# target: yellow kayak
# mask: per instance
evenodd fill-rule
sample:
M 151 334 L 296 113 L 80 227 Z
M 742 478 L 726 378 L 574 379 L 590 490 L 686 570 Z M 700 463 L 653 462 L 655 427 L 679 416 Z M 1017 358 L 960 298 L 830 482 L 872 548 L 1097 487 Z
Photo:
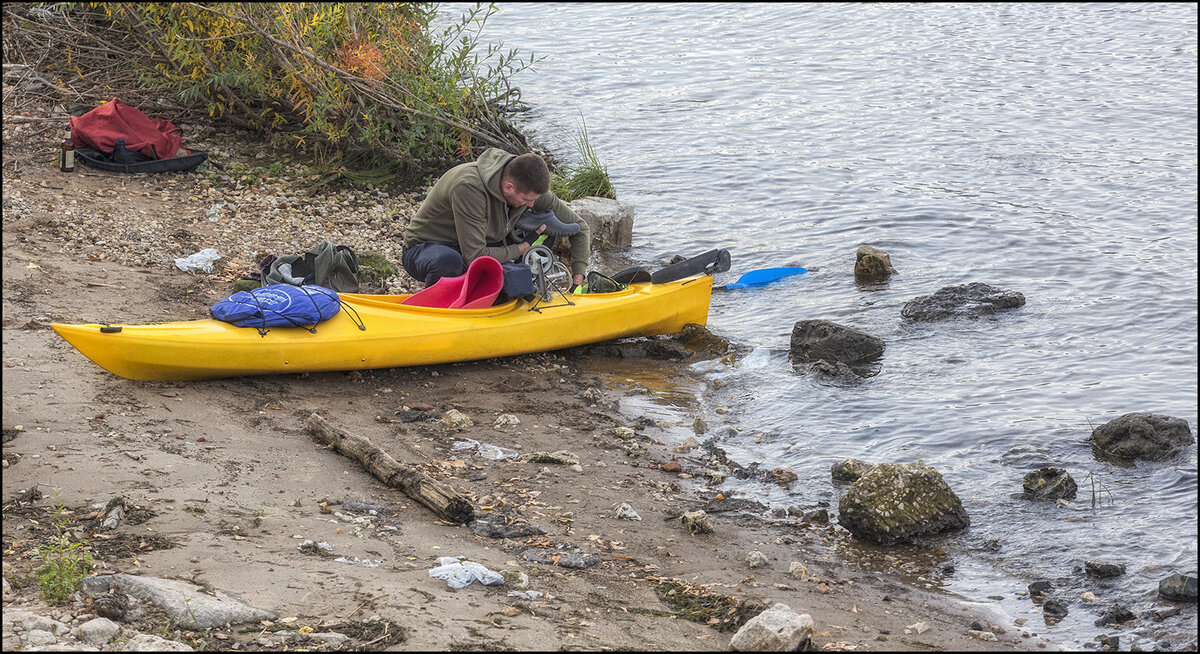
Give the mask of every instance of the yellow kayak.
M 713 278 L 702 275 L 667 283 L 639 283 L 614 293 L 574 295 L 537 304 L 519 299 L 495 306 L 477 309 L 443 309 L 399 304 L 409 295 L 340 294 L 342 300 L 358 314 L 357 322 L 345 307 L 333 318 L 317 325 L 315 334 L 301 327 L 272 327 L 264 336 L 256 329 L 210 319 L 139 325 L 53 324 L 52 329 L 99 366 L 123 378 L 152 381 L 191 380 L 232 376 L 365 369 L 447 363 L 554 350 L 619 338 L 676 333 L 689 323 L 706 324 Z

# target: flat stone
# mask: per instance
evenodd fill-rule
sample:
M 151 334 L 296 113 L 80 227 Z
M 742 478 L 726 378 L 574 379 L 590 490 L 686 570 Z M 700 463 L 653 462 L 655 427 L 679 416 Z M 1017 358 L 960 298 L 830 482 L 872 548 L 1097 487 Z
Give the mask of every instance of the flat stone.
M 177 641 L 169 640 L 156 636 L 148 634 L 139 634 L 131 638 L 121 649 L 113 651 L 128 651 L 149 652 L 172 651 L 194 651 L 190 646 Z
M 26 646 L 43 646 L 53 644 L 57 642 L 56 636 L 51 632 L 41 629 L 32 629 L 23 634 L 22 639 Z
M 1126 569 L 1125 565 L 1096 561 L 1097 562 L 1089 561 L 1085 563 L 1085 571 L 1088 576 L 1100 578 L 1114 578 L 1125 574 Z
M 334 632 L 316 632 L 307 635 L 308 639 L 320 641 L 327 644 L 330 649 L 336 649 L 350 640 L 349 636 Z
M 553 452 L 546 452 L 540 451 L 523 454 L 518 458 L 521 462 L 546 463 L 564 465 L 579 465 L 579 457 L 575 453 L 565 450 L 560 450 Z
M 566 568 L 581 569 L 586 568 L 601 562 L 601 557 L 595 554 L 582 552 L 578 547 L 567 544 L 560 544 L 550 548 L 526 547 L 516 552 L 522 559 Z
M 810 615 L 798 614 L 786 604 L 778 603 L 747 621 L 733 636 L 729 645 L 731 650 L 744 652 L 767 651 L 795 651 L 811 636 L 814 623 Z
M 115 635 L 120 631 L 120 625 L 106 618 L 100 617 L 88 621 L 80 625 L 77 629 L 76 633 L 79 640 L 89 643 L 106 643 Z
M 109 576 L 111 583 L 117 590 L 163 609 L 177 625 L 197 629 L 266 620 L 273 620 L 278 616 L 272 611 L 260 609 L 248 605 L 220 591 L 209 594 L 197 586 L 183 581 L 119 574 Z

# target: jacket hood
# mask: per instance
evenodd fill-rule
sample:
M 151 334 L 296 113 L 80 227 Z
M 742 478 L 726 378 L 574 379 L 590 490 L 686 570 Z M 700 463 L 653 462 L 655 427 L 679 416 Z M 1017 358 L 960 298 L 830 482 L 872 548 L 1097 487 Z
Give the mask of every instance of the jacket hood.
M 480 155 L 476 162 L 478 174 L 489 194 L 499 199 L 504 200 L 500 185 L 503 170 L 506 164 L 517 155 L 512 154 L 496 148 L 489 148 Z

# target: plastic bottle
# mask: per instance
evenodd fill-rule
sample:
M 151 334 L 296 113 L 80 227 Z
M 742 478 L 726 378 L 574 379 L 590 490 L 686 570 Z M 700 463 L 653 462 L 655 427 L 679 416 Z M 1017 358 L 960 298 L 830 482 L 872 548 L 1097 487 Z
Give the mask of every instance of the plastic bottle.
M 60 170 L 64 172 L 73 172 L 75 169 L 74 150 L 73 141 L 69 138 L 65 138 L 62 144 L 60 152 Z

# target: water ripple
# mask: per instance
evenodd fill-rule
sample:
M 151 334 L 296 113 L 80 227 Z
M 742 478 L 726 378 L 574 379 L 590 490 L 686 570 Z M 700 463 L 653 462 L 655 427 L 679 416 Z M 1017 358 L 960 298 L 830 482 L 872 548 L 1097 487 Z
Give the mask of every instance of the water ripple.
M 765 485 L 752 492 L 780 505 L 837 499 L 827 484 L 830 465 L 845 456 L 885 462 L 923 460 L 941 470 L 972 513 L 973 528 L 946 541 L 959 560 L 953 591 L 1011 596 L 1033 576 L 1064 577 L 1086 556 L 1135 562 L 1124 582 L 1131 597 L 1152 598 L 1158 580 L 1170 571 L 1196 571 L 1196 447 L 1187 448 L 1175 462 L 1120 468 L 1094 460 L 1086 441 L 1092 427 L 1127 412 L 1150 410 L 1197 422 L 1197 9 L 1195 4 L 582 4 L 506 4 L 487 25 L 488 33 L 547 59 L 520 81 L 534 139 L 570 162 L 578 112 L 585 114 L 591 139 L 623 200 L 636 206 L 634 244 L 619 257 L 661 265 L 671 256 L 727 247 L 735 265 L 718 284 L 754 268 L 800 265 L 811 271 L 758 290 L 713 294 L 709 328 L 758 349 L 734 368 L 720 371 L 740 434 L 723 442 L 737 459 L 794 467 L 813 489 L 803 498 Z M 888 344 L 877 376 L 848 383 L 821 378 L 793 366 L 786 355 L 794 322 L 824 318 L 874 333 Z M 904 303 L 945 286 L 976 281 L 1022 292 L 1027 305 L 986 319 L 910 325 L 899 316 Z M 1050 463 L 1067 468 L 1088 491 L 1078 510 L 1013 500 L 1025 471 Z M 854 250 L 863 242 L 888 250 L 899 273 L 881 284 L 853 283 Z M 1085 614 L 1042 633 L 1090 640 L 1095 629 Z M 999 555 L 971 555 L 980 541 L 1003 537 Z M 1005 600 L 1002 607 L 1013 616 L 1030 612 L 1031 604 Z M 1103 487 L 1106 501 L 1090 507 L 1092 480 Z M 1145 636 L 1131 635 L 1133 645 L 1153 646 Z

